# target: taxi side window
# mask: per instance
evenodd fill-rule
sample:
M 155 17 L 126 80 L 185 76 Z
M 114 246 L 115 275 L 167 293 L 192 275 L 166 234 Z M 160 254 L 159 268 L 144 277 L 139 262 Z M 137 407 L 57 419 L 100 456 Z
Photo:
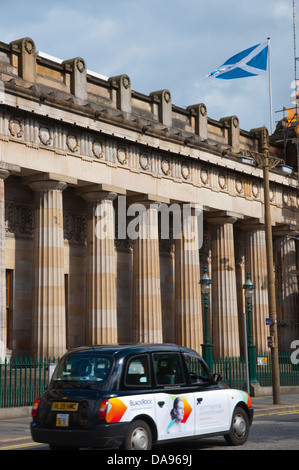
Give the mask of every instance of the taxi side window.
M 157 353 L 153 354 L 154 366 L 156 381 L 157 385 L 181 385 L 184 383 L 184 379 L 180 355 L 176 353 Z
M 140 356 L 135 356 L 131 358 L 128 362 L 126 370 L 124 382 L 126 386 L 150 386 L 150 379 L 148 363 L 148 355 L 142 355 Z
M 189 372 L 190 378 L 192 383 L 200 384 L 201 383 L 207 383 L 208 380 L 209 382 L 209 374 L 204 364 L 198 357 L 194 356 L 184 353 L 184 355 L 187 367 Z

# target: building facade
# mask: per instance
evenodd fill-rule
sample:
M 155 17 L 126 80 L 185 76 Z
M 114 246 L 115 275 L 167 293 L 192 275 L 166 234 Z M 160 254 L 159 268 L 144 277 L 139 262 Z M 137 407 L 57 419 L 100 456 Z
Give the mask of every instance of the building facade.
M 255 286 L 253 306 L 253 333 L 258 352 L 266 350 L 269 332 L 266 323 L 268 312 L 267 274 L 263 195 L 263 173 L 251 156 L 261 151 L 261 128 L 248 132 L 240 129 L 238 117 L 232 116 L 216 121 L 208 117 L 206 106 L 201 103 L 182 109 L 173 104 L 169 90 L 159 90 L 147 96 L 132 90 L 130 78 L 125 74 L 107 79 L 88 71 L 83 58 L 61 61 L 38 52 L 32 38 L 24 38 L 8 44 L 0 43 L 0 219 L 0 280 L 0 358 L 9 355 L 60 356 L 68 349 L 86 344 L 149 342 L 176 342 L 200 351 L 203 340 L 203 318 L 200 279 L 206 265 L 212 280 L 210 326 L 214 356 L 238 356 L 244 353 L 243 313 L 245 306 L 243 286 L 248 271 Z M 298 262 L 299 200 L 296 167 L 286 174 L 280 166 L 270 171 L 270 192 L 278 318 L 279 350 L 289 350 L 292 341 L 299 338 Z M 294 145 L 289 141 L 288 152 L 279 140 L 270 135 L 269 154 L 292 164 Z

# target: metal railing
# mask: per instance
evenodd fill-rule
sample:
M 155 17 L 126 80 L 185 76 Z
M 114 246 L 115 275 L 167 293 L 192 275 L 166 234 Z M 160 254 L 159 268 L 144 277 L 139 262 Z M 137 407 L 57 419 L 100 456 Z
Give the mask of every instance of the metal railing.
M 46 358 L 42 359 L 24 359 L 7 359 L 2 363 L 0 363 L 0 408 L 12 407 L 31 406 L 34 401 L 37 397 L 41 396 L 48 386 L 51 364 L 55 364 L 58 360 Z M 246 364 L 243 358 L 225 358 L 213 358 L 213 373 L 221 374 L 225 383 L 230 387 L 239 389 L 246 390 Z M 280 386 L 299 386 L 299 365 L 292 364 L 291 360 L 290 353 L 279 353 Z M 272 375 L 271 354 L 267 351 L 266 353 L 257 354 L 256 372 L 257 380 L 262 387 L 272 385 Z
M 213 358 L 213 373 L 219 374 L 223 377 L 223 382 L 227 384 L 230 388 L 234 388 L 242 390 L 246 390 L 246 364 L 245 359 L 237 357 L 226 357 L 222 358 Z
M 246 390 L 246 366 L 245 359 L 241 358 L 232 358 L 227 357 L 223 358 L 213 358 L 213 372 L 216 373 L 221 374 L 224 382 L 232 388 L 237 388 L 242 390 Z M 299 365 L 296 365 L 291 362 L 291 353 L 285 352 L 279 352 L 279 361 L 280 383 L 281 386 L 299 386 Z M 264 352 L 257 354 L 256 369 L 256 374 L 257 380 L 262 387 L 267 386 L 272 386 L 272 375 L 271 352 Z
M 291 353 L 285 352 L 279 352 L 279 361 L 280 383 L 281 386 L 299 386 L 299 364 L 293 364 L 291 360 Z M 257 355 L 257 379 L 261 386 L 272 386 L 272 373 L 271 354 L 268 352 Z
M 45 359 L 21 359 L 5 359 L 3 363 L 0 363 L 0 408 L 27 406 L 31 406 L 34 401 L 37 397 L 41 396 L 48 386 L 50 365 L 51 363 L 55 363 L 55 357 L 53 360 L 45 358 Z

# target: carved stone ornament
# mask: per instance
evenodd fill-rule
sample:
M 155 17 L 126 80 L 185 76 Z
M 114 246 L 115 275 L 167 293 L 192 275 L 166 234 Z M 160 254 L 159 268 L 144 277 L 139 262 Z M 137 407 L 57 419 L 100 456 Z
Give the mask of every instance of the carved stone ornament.
M 243 241 L 238 241 L 236 244 L 235 257 L 235 261 L 237 265 L 244 266 L 245 264 L 245 247 Z
M 290 204 L 290 194 L 288 192 L 284 191 L 282 196 L 283 202 L 283 203 L 285 206 L 289 206 Z
M 42 126 L 39 129 L 39 136 L 40 140 L 45 146 L 49 146 L 51 144 L 53 136 L 51 130 L 46 127 Z
M 148 170 L 150 165 L 149 158 L 145 153 L 144 153 L 140 155 L 139 160 L 140 167 L 144 170 Z
M 34 214 L 33 207 L 30 206 L 12 202 L 5 202 L 5 230 L 7 234 L 12 234 L 16 237 L 32 238 L 34 230 Z
M 252 193 L 255 198 L 258 198 L 259 197 L 260 189 L 258 184 L 257 183 L 253 183 L 252 186 Z
M 191 170 L 190 166 L 186 164 L 182 164 L 181 168 L 181 172 L 182 176 L 185 180 L 188 180 L 190 178 L 191 174 Z
M 21 118 L 19 117 L 13 117 L 15 118 L 11 118 L 9 122 L 9 128 L 10 134 L 14 137 L 20 138 L 23 136 L 24 130 L 24 126 Z
M 235 188 L 237 193 L 239 194 L 243 194 L 244 190 L 243 180 L 240 178 L 236 178 L 235 183 Z
M 64 212 L 63 216 L 64 230 L 64 239 L 68 240 L 71 243 L 77 244 L 83 247 L 86 243 L 87 231 L 87 220 L 85 215 L 67 212 Z
M 167 90 L 163 92 L 165 93 L 163 94 L 165 102 L 168 103 L 170 103 L 171 99 L 171 93 Z
M 161 168 L 162 172 L 166 175 L 169 175 L 171 172 L 171 163 L 170 161 L 166 159 L 162 159 L 161 164 Z
M 86 67 L 85 63 L 82 58 L 81 60 L 80 58 L 76 60 L 76 66 L 79 72 L 82 73 L 85 71 Z
M 70 133 L 67 137 L 67 146 L 71 152 L 77 152 L 77 151 L 79 147 L 79 140 L 78 136 L 71 134 Z
M 99 159 L 104 157 L 104 147 L 102 143 L 103 142 L 97 141 L 99 140 L 94 140 L 92 144 L 92 151 L 94 156 Z
M 237 128 L 239 127 L 239 121 L 237 117 L 235 116 L 234 115 L 232 122 L 234 127 Z
M 218 182 L 219 186 L 221 189 L 225 189 L 227 185 L 227 179 L 225 174 L 221 173 L 218 176 Z
M 203 117 L 204 116 L 207 114 L 207 109 L 205 105 L 204 104 L 200 104 L 199 111 L 200 109 L 200 113 Z
M 270 202 L 274 202 L 275 200 L 275 192 L 271 187 L 269 190 L 269 196 Z
M 203 184 L 208 184 L 209 177 L 208 170 L 204 168 L 203 167 L 200 171 L 200 178 Z
M 131 83 L 130 79 L 127 75 L 123 75 L 122 78 L 122 84 L 125 89 L 129 89 L 131 85 Z
M 127 149 L 122 147 L 117 149 L 117 158 L 119 162 L 123 165 L 127 163 L 128 159 L 128 156 Z
M 34 42 L 30 39 L 25 39 L 24 46 L 25 49 L 28 54 L 31 54 L 35 52 L 35 46 Z

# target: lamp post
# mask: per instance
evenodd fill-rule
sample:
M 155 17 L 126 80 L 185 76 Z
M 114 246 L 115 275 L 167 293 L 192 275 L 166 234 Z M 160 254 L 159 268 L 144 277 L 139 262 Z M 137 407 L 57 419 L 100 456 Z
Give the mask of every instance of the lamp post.
M 275 167 L 283 161 L 276 157 L 269 156 L 269 149 L 267 141 L 267 132 L 265 126 L 262 129 L 262 153 L 250 152 L 259 168 L 263 169 L 264 202 L 265 222 L 266 249 L 267 257 L 268 296 L 269 308 L 269 316 L 271 320 L 269 344 L 271 349 L 272 377 L 273 400 L 273 404 L 280 404 L 280 384 L 279 369 L 278 346 L 277 319 L 274 276 L 273 253 L 272 231 L 271 220 L 270 197 L 269 170 Z
M 247 273 L 247 277 L 246 281 L 243 286 L 245 294 L 246 304 L 247 322 L 248 326 L 248 345 L 249 367 L 249 379 L 250 383 L 257 383 L 256 368 L 256 347 L 253 343 L 252 315 L 252 301 L 254 290 L 254 286 L 250 278 L 250 273 Z
M 212 282 L 208 274 L 207 266 L 204 267 L 204 272 L 203 276 L 200 281 L 201 287 L 201 291 L 203 296 L 204 314 L 204 344 L 202 345 L 203 351 L 203 357 L 212 372 L 213 367 L 213 363 L 212 350 L 213 345 L 210 343 L 209 326 L 209 318 L 210 300 L 210 296 L 211 284 Z

